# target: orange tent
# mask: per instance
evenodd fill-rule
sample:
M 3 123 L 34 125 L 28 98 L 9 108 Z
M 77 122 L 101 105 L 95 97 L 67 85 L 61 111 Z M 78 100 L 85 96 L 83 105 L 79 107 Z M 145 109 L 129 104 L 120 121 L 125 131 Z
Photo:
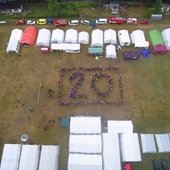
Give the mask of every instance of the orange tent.
M 37 36 L 37 32 L 36 28 L 32 26 L 29 26 L 25 28 L 21 41 L 21 44 L 25 45 L 29 45 L 30 46 L 34 44 Z

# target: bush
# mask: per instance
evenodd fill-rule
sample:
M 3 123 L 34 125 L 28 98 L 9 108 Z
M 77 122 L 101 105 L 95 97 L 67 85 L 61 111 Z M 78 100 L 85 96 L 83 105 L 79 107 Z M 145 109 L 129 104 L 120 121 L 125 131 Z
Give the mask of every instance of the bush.
M 144 15 L 144 17 L 149 18 L 151 17 L 151 14 L 154 14 L 155 9 L 153 8 L 148 8 Z

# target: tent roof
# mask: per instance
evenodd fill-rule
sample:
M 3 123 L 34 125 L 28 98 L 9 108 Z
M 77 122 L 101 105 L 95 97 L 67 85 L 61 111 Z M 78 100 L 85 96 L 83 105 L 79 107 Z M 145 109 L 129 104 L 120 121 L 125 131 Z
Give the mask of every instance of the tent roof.
M 94 153 L 98 154 L 102 152 L 102 146 L 101 135 L 70 135 L 69 144 L 69 152 L 76 153 L 91 153 L 95 154 Z
M 108 127 L 108 133 L 133 133 L 133 125 L 131 120 L 109 120 L 107 121 Z
M 117 38 L 116 31 L 112 29 L 108 29 L 104 31 L 104 43 L 108 43 L 115 44 L 117 43 Z
M 32 26 L 29 26 L 25 28 L 21 41 L 22 44 L 26 44 L 33 45 L 35 41 L 37 36 L 37 32 L 36 28 Z
M 97 155 L 93 154 L 69 154 L 68 163 L 68 170 L 88 170 L 86 169 L 91 170 L 102 170 L 102 155 L 100 154 L 95 154 Z
M 153 51 L 158 53 L 167 52 L 167 49 L 165 45 L 160 44 L 158 45 L 153 46 Z
M 121 45 L 122 43 L 120 42 L 126 43 L 130 43 L 131 41 L 130 42 L 130 37 L 128 31 L 129 30 L 122 29 L 124 30 L 119 30 L 118 33 L 119 41 Z
M 65 42 L 68 43 L 77 43 L 78 37 L 78 31 L 74 29 L 69 29 L 66 31 L 65 38 Z
M 170 152 L 170 139 L 168 134 L 155 134 L 157 144 L 158 150 L 159 153 L 163 153 Z
M 155 142 L 154 135 L 152 134 L 140 134 L 141 139 L 142 149 L 143 153 L 156 153 L 157 152 Z
M 20 160 L 19 170 L 37 170 L 39 157 L 39 145 L 23 145 L 22 148 Z
M 18 44 L 20 47 L 20 43 L 19 40 L 14 39 L 10 39 L 10 42 L 9 40 L 8 45 L 6 51 L 7 53 L 11 52 L 15 52 L 18 53 Z
M 149 31 L 149 38 L 153 46 L 161 44 L 164 45 L 164 42 L 162 37 L 160 31 L 156 30 L 156 29 Z
M 53 170 L 57 170 L 59 166 L 59 158 L 60 150 L 60 146 L 48 145 L 42 145 L 41 150 L 39 165 L 39 170 L 48 170 L 46 169 Z
M 84 44 L 88 44 L 89 42 L 89 36 L 88 32 L 83 31 L 79 32 L 78 41 L 78 42 Z
M 120 134 L 121 143 L 122 153 L 122 160 L 125 162 L 136 162 L 141 161 L 141 156 L 139 143 L 138 134 L 134 133 L 123 133 L 125 134 Z
M 18 170 L 20 156 L 21 148 L 21 144 L 4 144 L 4 146 L 2 156 L 0 169 L 3 170 Z
M 102 47 L 103 45 L 103 31 L 99 29 L 96 29 L 92 31 L 91 42 L 91 46 L 98 47 Z
M 108 133 L 104 133 L 102 134 L 103 140 L 103 164 L 104 170 L 113 170 L 113 169 L 117 170 L 121 170 L 121 159 L 119 142 L 119 138 L 118 134 L 114 133 L 115 134 Z
M 23 31 L 19 29 L 16 29 L 12 30 L 10 37 L 10 40 L 9 41 L 12 39 L 16 40 L 21 41 L 22 35 L 23 35 Z
M 52 32 L 51 38 L 51 42 L 63 43 L 64 39 L 65 32 L 63 30 L 59 29 L 54 29 Z
M 101 132 L 101 117 L 71 117 L 70 122 L 70 133 L 73 134 L 100 134 Z

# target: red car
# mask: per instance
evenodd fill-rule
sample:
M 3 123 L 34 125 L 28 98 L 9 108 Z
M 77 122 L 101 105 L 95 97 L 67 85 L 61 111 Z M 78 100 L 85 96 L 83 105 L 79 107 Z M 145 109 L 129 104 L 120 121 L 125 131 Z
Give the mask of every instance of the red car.
M 109 23 L 112 24 L 125 24 L 126 20 L 125 18 L 121 17 L 119 17 L 113 16 L 109 18 Z
M 132 170 L 132 167 L 130 163 L 126 163 L 124 166 L 124 170 Z
M 63 19 L 55 19 L 54 21 L 54 25 L 57 26 L 66 26 L 67 25 L 67 21 Z
M 142 24 L 149 24 L 149 21 L 146 19 L 142 19 L 144 20 L 140 20 L 139 23 Z
M 26 24 L 25 20 L 21 19 L 20 19 L 16 21 L 16 25 L 22 25 Z

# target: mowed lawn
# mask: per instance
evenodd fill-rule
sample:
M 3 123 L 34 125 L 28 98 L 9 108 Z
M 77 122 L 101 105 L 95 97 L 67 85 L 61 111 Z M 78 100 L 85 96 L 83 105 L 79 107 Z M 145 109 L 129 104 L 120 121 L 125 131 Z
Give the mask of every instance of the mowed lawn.
M 169 65 L 170 61 L 170 55 L 169 51 L 166 55 L 153 55 L 148 59 L 141 58 L 137 61 L 127 61 L 123 60 L 123 51 L 131 49 L 134 47 L 124 48 L 118 52 L 118 58 L 115 60 L 106 59 L 104 56 L 98 60 L 88 56 L 87 51 L 88 45 L 81 45 L 81 52 L 77 54 L 68 54 L 59 52 L 48 54 L 42 54 L 39 48 L 34 46 L 29 48 L 21 47 L 20 55 L 7 55 L 5 50 L 12 28 L 19 28 L 23 29 L 25 27 L 16 26 L 12 24 L 2 25 L 0 29 L 0 150 L 2 150 L 4 143 L 19 143 L 21 134 L 26 133 L 29 135 L 29 142 L 32 144 L 57 144 L 61 145 L 61 153 L 60 170 L 65 170 L 67 166 L 68 150 L 69 129 L 63 129 L 59 127 L 59 118 L 74 115 L 84 115 L 87 113 L 94 116 L 101 116 L 103 120 L 114 119 L 119 119 L 123 120 L 132 119 L 134 126 L 134 132 L 143 133 L 170 133 L 170 77 L 169 75 L 170 69 Z M 115 66 L 119 66 L 122 78 L 125 102 L 123 105 L 98 105 L 62 106 L 58 105 L 58 81 L 60 77 L 60 71 L 62 67 L 99 67 Z M 140 28 L 147 33 L 149 29 L 157 28 L 161 30 L 168 27 L 170 23 L 165 22 L 159 23 L 159 22 L 144 26 L 135 25 L 127 26 L 120 26 L 112 25 L 98 26 L 97 28 L 104 30 L 108 28 L 112 28 L 118 30 L 126 28 L 130 31 Z M 143 156 L 143 162 L 134 164 L 135 170 L 151 170 L 151 160 L 154 158 L 159 158 L 163 157 L 169 159 L 169 154 L 153 154 Z M 86 26 L 73 27 L 80 31 L 85 30 L 91 33 L 92 29 Z M 37 102 L 38 91 L 41 83 L 42 85 L 39 102 L 41 106 Z M 48 97 L 48 90 L 53 88 L 54 92 L 54 97 Z M 52 30 L 54 26 L 45 26 Z M 28 111 L 30 107 L 34 108 L 32 112 Z M 69 27 L 63 28 L 68 29 Z M 88 82 L 86 82 L 88 87 Z

